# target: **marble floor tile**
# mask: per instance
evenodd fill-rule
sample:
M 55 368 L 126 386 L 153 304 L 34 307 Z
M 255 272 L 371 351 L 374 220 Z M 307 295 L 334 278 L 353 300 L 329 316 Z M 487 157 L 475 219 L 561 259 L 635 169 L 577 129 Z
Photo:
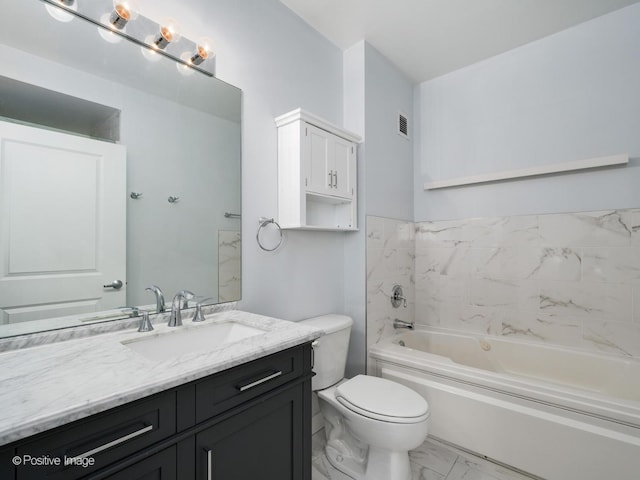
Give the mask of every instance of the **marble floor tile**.
M 531 480 L 535 477 L 527 476 L 518 472 L 442 443 L 432 439 L 427 439 L 422 445 L 410 452 L 410 457 L 412 473 L 412 480 Z M 312 449 L 312 480 L 350 480 L 330 465 L 323 452 L 324 444 L 324 431 L 322 430 L 313 436 Z
M 412 475 L 412 480 L 446 480 L 446 477 L 428 468 L 413 462 L 411 463 Z
M 439 474 L 444 478 L 448 475 L 455 463 L 458 457 L 456 453 L 438 444 L 426 440 L 421 446 L 410 452 L 410 461 L 414 464 L 424 467 Z

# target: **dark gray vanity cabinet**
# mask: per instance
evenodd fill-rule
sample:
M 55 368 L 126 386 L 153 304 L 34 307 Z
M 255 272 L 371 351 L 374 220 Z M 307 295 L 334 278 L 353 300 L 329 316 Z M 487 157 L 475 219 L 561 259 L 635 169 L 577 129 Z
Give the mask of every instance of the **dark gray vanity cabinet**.
M 259 478 L 278 480 L 311 480 L 311 346 L 306 344 L 270 355 L 201 379 L 28 438 L 1 448 L 0 478 L 20 480 L 74 480 L 78 479 L 109 480 L 252 480 Z M 38 458 L 63 459 L 60 465 L 23 465 L 13 467 L 13 456 L 24 458 Z M 83 466 L 64 465 L 66 459 L 86 460 Z

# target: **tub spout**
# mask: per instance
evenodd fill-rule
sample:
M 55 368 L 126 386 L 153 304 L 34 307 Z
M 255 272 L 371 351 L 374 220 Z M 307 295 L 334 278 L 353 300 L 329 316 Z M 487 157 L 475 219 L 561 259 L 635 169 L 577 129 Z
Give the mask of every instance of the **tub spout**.
M 393 322 L 393 326 L 395 329 L 404 328 L 412 330 L 414 329 L 414 322 L 408 322 L 400 320 L 396 318 Z

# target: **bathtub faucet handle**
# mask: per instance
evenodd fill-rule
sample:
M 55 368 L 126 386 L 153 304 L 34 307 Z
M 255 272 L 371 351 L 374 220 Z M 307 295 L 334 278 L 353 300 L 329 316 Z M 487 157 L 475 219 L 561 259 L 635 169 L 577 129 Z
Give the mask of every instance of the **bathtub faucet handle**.
M 398 308 L 402 302 L 403 307 L 406 308 L 407 306 L 407 300 L 403 295 L 403 291 L 401 285 L 395 285 L 392 290 L 391 303 L 394 308 Z

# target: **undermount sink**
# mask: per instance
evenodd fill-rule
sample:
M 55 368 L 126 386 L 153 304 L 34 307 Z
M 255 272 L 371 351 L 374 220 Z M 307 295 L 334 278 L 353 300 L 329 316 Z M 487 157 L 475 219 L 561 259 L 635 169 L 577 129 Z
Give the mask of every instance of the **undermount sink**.
M 144 336 L 121 342 L 125 346 L 152 360 L 161 361 L 188 353 L 204 353 L 217 347 L 236 342 L 254 336 L 266 333 L 265 330 L 230 321 L 226 322 L 194 327 L 178 327 L 174 330 L 162 334 L 145 337 Z

